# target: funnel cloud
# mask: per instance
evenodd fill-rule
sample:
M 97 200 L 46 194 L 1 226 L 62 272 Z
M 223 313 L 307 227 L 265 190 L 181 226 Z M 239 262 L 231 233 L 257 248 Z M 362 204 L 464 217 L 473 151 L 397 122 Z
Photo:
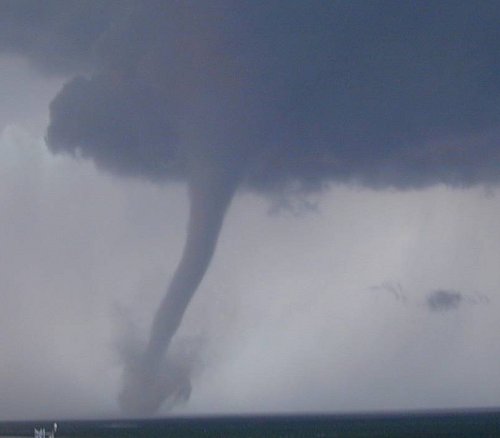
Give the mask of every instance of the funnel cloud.
M 184 181 L 189 189 L 190 209 L 187 238 L 181 259 L 154 318 L 148 344 L 124 365 L 124 384 L 119 399 L 124 411 L 137 415 L 153 414 L 165 400 L 186 401 L 191 389 L 188 372 L 168 351 L 184 313 L 212 259 L 226 212 L 237 190 L 250 190 L 267 195 L 315 192 L 332 183 L 352 184 L 378 189 L 420 189 L 437 183 L 458 187 L 498 184 L 500 177 L 500 56 L 500 5 L 495 1 L 377 1 L 190 1 L 61 1 L 0 0 L 0 51 L 25 56 L 41 73 L 66 76 L 68 80 L 51 104 L 46 140 L 50 151 L 92 160 L 98 168 L 117 175 L 140 178 L 156 182 Z M 428 300 L 430 308 L 459 304 L 455 296 L 440 290 Z

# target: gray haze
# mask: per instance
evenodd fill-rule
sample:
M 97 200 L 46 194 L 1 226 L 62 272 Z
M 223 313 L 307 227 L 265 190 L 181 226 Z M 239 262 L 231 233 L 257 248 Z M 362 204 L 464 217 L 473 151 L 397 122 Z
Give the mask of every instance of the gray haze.
M 496 184 L 500 177 L 500 124 L 499 33 L 500 6 L 494 1 L 473 2 L 347 1 L 330 2 L 226 1 L 196 2 L 135 1 L 119 2 L 16 1 L 0 0 L 0 47 L 6 54 L 24 56 L 39 72 L 68 79 L 50 105 L 50 119 L 46 139 L 50 151 L 90 159 L 101 169 L 154 182 L 186 181 L 191 211 L 182 258 L 156 314 L 148 341 L 127 357 L 120 400 L 125 412 L 145 415 L 158 409 L 165 399 L 186 400 L 191 392 L 190 375 L 168 351 L 187 307 L 209 266 L 228 205 L 239 187 L 270 195 L 293 193 L 303 195 L 326 187 L 330 183 L 352 184 L 371 189 L 416 189 L 442 183 L 455 187 Z

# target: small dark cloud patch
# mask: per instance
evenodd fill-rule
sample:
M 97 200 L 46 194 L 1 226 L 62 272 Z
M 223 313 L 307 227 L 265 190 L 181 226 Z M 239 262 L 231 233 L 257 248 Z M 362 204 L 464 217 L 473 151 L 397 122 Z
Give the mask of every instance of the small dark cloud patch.
M 464 301 L 464 296 L 461 292 L 450 290 L 438 289 L 440 290 L 435 290 L 429 293 L 426 299 L 426 304 L 429 310 L 437 312 L 447 311 L 457 309 Z
M 447 289 L 435 289 L 427 293 L 424 297 L 423 303 L 417 303 L 415 299 L 409 296 L 403 287 L 400 282 L 393 282 L 387 281 L 380 284 L 372 286 L 368 288 L 373 293 L 391 298 L 401 304 L 406 304 L 422 306 L 428 310 L 434 312 L 443 312 L 457 309 L 461 306 L 468 306 L 485 305 L 491 302 L 489 296 L 478 292 L 462 292 L 457 290 Z

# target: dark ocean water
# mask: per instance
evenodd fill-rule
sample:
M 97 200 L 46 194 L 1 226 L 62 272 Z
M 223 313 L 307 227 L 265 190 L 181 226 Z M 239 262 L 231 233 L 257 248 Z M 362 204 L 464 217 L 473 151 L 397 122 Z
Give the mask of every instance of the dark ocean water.
M 406 414 L 324 415 L 238 416 L 186 418 L 172 418 L 149 420 L 58 421 L 58 437 L 175 437 L 365 437 L 500 437 L 500 411 L 470 411 L 468 412 L 439 412 Z M 31 422 L 0 422 L 0 437 L 33 436 L 33 427 L 51 429 L 53 423 L 41 421 Z

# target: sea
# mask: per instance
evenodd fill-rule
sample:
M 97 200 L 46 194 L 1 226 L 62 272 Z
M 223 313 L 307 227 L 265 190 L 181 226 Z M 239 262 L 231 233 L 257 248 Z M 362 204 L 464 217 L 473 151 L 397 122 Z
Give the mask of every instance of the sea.
M 57 438 L 72 437 L 97 437 L 101 438 L 128 437 L 221 437 L 287 437 L 417 437 L 500 437 L 500 410 L 476 410 L 455 412 L 448 411 L 430 412 L 362 414 L 322 415 L 238 416 L 202 417 L 190 417 L 138 420 L 75 420 L 57 421 Z M 0 422 L 0 438 L 34 437 L 34 428 L 44 428 L 48 431 L 52 430 L 53 420 L 48 421 Z

